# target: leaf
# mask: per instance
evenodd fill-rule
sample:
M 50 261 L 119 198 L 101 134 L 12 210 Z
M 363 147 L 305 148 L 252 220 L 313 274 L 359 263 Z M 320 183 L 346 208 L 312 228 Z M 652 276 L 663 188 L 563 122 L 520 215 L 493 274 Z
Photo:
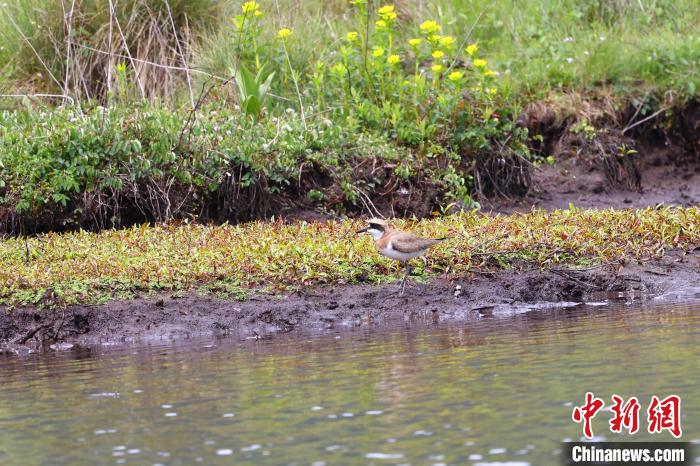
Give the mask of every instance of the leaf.
M 275 74 L 275 72 L 271 72 L 267 77 L 264 82 L 260 87 L 259 96 L 263 103 L 271 86 L 271 84 Z

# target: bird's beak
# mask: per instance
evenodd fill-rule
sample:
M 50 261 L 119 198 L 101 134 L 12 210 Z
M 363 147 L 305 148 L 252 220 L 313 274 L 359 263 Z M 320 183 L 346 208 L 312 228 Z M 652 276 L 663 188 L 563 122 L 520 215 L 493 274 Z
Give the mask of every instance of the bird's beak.
M 369 230 L 370 227 L 369 226 L 356 232 L 356 234 L 360 234 L 365 232 Z

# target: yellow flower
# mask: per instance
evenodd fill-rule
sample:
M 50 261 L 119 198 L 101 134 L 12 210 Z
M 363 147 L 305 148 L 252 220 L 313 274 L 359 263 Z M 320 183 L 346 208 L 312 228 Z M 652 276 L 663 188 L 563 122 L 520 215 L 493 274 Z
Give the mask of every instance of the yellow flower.
M 459 81 L 463 76 L 463 72 L 457 71 L 453 71 L 448 75 L 448 79 L 453 82 Z
M 242 4 L 242 12 L 245 14 L 253 13 L 257 10 L 259 9 L 259 5 L 257 2 L 253 1 L 247 1 Z
M 380 19 L 375 22 L 375 26 L 379 29 L 383 29 L 387 27 L 387 23 L 383 20 Z
M 415 48 L 416 48 L 421 44 L 422 40 L 423 39 L 417 38 L 413 38 L 408 41 L 409 45 Z
M 436 64 L 431 67 L 431 68 L 434 73 L 439 73 L 443 71 L 444 66 L 440 64 Z
M 403 80 L 401 83 L 402 86 L 408 86 L 410 85 L 410 81 L 406 80 Z
M 384 52 L 384 49 L 380 47 L 374 47 L 372 53 L 373 56 L 375 57 L 379 57 L 383 56 Z
M 353 5 L 363 5 L 367 3 L 367 0 L 350 0 L 350 3 Z
M 388 56 L 387 61 L 388 64 L 393 65 L 398 64 L 400 61 L 400 56 L 396 54 L 393 54 Z
M 292 30 L 291 30 L 287 28 L 283 28 L 278 31 L 277 36 L 278 38 L 283 40 L 287 38 L 292 34 Z
M 260 17 L 264 15 L 263 14 L 260 10 L 255 10 L 254 12 L 254 16 L 256 17 Z
M 432 54 L 432 57 L 436 59 L 439 59 L 445 56 L 444 52 L 439 50 L 435 50 Z
M 448 48 L 452 46 L 455 40 L 454 37 L 450 36 L 441 36 L 439 40 L 440 44 L 444 47 Z
M 429 37 L 428 39 L 433 42 L 438 43 L 440 39 L 440 35 L 434 34 L 430 36 Z
M 390 13 L 394 12 L 395 7 L 393 6 L 395 5 L 384 5 L 377 10 L 378 14 L 383 17 L 384 16 Z
M 358 32 L 353 31 L 346 33 L 346 37 L 347 41 L 351 42 L 355 42 L 358 38 Z
M 392 21 L 397 18 L 397 14 L 394 10 L 394 5 L 384 5 L 377 10 L 379 16 L 383 19 L 388 21 Z
M 432 20 L 428 20 L 421 23 L 419 27 L 421 31 L 427 34 L 431 34 L 436 32 L 440 30 L 440 26 L 436 21 Z
M 472 55 L 474 55 L 478 50 L 478 45 L 475 43 L 468 45 L 466 49 L 467 54 Z
M 473 60 L 473 65 L 478 68 L 483 68 L 486 66 L 487 62 L 486 60 L 477 58 Z
M 491 76 L 495 75 L 495 72 L 492 70 L 489 69 L 484 72 L 484 76 Z

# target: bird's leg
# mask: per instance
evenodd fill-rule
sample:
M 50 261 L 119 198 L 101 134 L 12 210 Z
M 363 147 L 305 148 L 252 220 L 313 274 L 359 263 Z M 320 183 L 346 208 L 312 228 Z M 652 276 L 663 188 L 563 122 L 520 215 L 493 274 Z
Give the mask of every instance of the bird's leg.
M 412 267 L 406 261 L 405 266 L 405 273 L 402 280 L 400 285 L 399 296 L 403 296 L 407 279 L 410 274 L 412 270 Z

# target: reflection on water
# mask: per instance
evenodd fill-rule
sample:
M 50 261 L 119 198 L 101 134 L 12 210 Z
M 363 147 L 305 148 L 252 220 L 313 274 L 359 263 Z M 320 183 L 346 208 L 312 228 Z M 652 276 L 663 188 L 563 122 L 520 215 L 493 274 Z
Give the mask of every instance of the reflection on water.
M 466 324 L 435 325 L 377 331 L 368 328 L 320 336 L 289 335 L 258 342 L 211 340 L 113 349 L 96 348 L 25 358 L 0 359 L 0 465 L 133 464 L 143 465 L 242 464 L 334 465 L 339 464 L 558 464 L 559 441 L 581 437 L 581 427 L 570 420 L 572 404 L 581 404 L 587 389 L 609 402 L 610 395 L 637 396 L 645 407 L 650 396 L 675 393 L 682 396 L 684 441 L 700 438 L 700 392 L 696 380 L 699 369 L 700 304 L 647 307 L 613 306 L 539 310 L 506 318 L 486 318 Z M 608 412 L 594 419 L 594 434 L 620 440 L 607 430 Z M 653 439 L 671 440 L 670 434 L 657 435 Z M 649 434 L 636 434 L 635 440 L 650 439 Z

